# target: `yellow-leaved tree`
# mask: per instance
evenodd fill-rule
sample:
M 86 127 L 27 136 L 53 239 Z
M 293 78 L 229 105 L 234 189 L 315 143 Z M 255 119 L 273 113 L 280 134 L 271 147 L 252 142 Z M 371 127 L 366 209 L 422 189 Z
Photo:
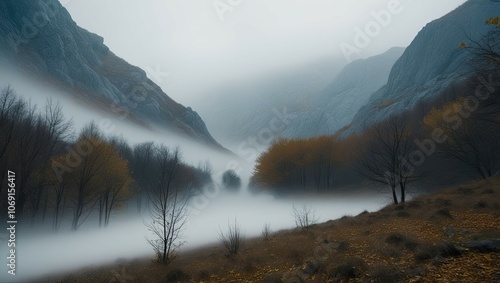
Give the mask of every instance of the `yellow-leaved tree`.
M 59 182 L 55 190 L 57 199 L 56 212 L 60 209 L 60 202 L 67 197 L 73 210 L 73 216 L 71 230 L 77 230 L 93 211 L 96 205 L 99 205 L 99 223 L 107 226 L 112 211 L 120 206 L 130 195 L 129 187 L 132 181 L 129 173 L 127 161 L 121 158 L 115 147 L 106 142 L 103 138 L 98 135 L 90 135 L 82 134 L 67 155 L 55 157 L 52 164 L 57 164 L 57 174 Z M 61 216 L 56 215 L 58 219 Z
M 444 134 L 445 142 L 438 144 L 438 150 L 446 156 L 460 162 L 476 174 L 482 178 L 488 178 L 492 176 L 497 172 L 498 168 L 497 160 L 500 152 L 500 145 L 498 142 L 498 125 L 482 118 L 482 110 L 484 106 L 472 97 L 460 97 L 454 101 L 446 104 L 439 108 L 431 110 L 424 118 L 424 128 L 429 133 L 438 130 Z

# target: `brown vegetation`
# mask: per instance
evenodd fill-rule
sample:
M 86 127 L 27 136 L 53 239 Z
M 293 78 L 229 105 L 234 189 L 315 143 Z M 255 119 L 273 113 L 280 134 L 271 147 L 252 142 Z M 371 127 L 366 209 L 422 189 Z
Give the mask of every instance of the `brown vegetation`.
M 464 247 L 469 241 L 500 238 L 500 206 L 497 200 L 500 193 L 500 175 L 486 180 L 452 188 L 431 195 L 418 197 L 403 204 L 388 206 L 374 213 L 366 213 L 314 225 L 307 231 L 296 229 L 274 233 L 266 242 L 261 239 L 248 239 L 237 255 L 229 257 L 221 245 L 181 253 L 177 261 L 167 268 L 145 260 L 122 264 L 131 280 L 126 282 L 406 282 L 497 282 L 500 275 L 500 270 L 497 264 L 500 259 L 498 252 L 481 252 Z M 76 282 L 108 282 L 114 278 L 110 266 L 99 270 L 87 271 L 67 277 Z M 446 209 L 452 217 L 435 217 L 436 212 Z M 396 215 L 403 210 L 409 216 L 403 219 Z M 476 204 L 482 201 L 488 205 L 477 209 Z

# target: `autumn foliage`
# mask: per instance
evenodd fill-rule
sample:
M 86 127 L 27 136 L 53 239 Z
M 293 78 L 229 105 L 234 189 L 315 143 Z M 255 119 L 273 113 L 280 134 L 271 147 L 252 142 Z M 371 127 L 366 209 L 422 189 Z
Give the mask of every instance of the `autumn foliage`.
M 32 225 L 51 226 L 54 231 L 58 231 L 68 220 L 69 228 L 77 231 L 86 220 L 93 219 L 100 226 L 107 226 L 115 213 L 135 205 L 140 214 L 145 208 L 142 201 L 149 184 L 154 176 L 162 173 L 154 168 L 154 164 L 159 158 L 159 146 L 148 142 L 131 147 L 123 137 L 106 136 L 94 122 L 88 124 L 75 136 L 71 123 L 64 118 L 61 106 L 49 100 L 43 112 L 39 110 L 33 105 L 17 96 L 10 87 L 0 90 L 0 129 L 3 133 L 0 139 L 1 179 L 5 178 L 5 173 L 10 170 L 16 173 L 17 218 L 29 219 Z M 210 164 L 197 168 L 179 161 L 174 186 L 180 188 L 200 188 L 211 181 Z M 2 187 L 0 192 L 5 193 L 7 188 Z M 2 202 L 0 206 L 5 207 L 6 202 Z
M 260 186 L 290 190 L 302 190 L 306 189 L 315 190 L 319 190 L 331 188 L 335 185 L 339 168 L 344 167 L 348 164 L 354 153 L 348 148 L 352 147 L 346 142 L 341 142 L 335 137 L 322 136 L 303 140 L 291 140 L 281 139 L 276 142 L 264 153 L 259 157 L 256 163 L 254 175 L 254 182 Z

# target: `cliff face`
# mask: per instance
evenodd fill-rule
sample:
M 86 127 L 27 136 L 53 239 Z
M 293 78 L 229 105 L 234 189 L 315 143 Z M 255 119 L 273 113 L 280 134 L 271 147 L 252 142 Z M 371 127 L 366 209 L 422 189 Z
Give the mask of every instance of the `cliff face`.
M 361 131 L 372 124 L 383 120 L 391 116 L 414 108 L 419 102 L 434 98 L 443 90 L 454 82 L 465 79 L 472 74 L 473 69 L 470 63 L 472 55 L 458 44 L 467 40 L 467 36 L 477 41 L 492 28 L 484 24 L 484 20 L 500 15 L 500 3 L 489 0 L 470 0 L 461 6 L 443 17 L 430 23 L 423 28 L 395 64 L 391 71 L 386 85 L 374 93 L 370 98 L 367 104 L 362 107 L 356 115 L 353 122 L 343 134 L 347 135 Z
M 367 102 L 371 94 L 384 85 L 388 78 L 391 68 L 404 51 L 404 48 L 395 47 L 382 54 L 365 59 L 355 61 L 346 66 L 335 79 L 314 98 L 315 111 L 308 113 L 303 113 L 299 123 L 293 128 L 288 129 L 288 135 L 292 136 L 305 137 L 317 135 L 331 135 L 336 131 L 350 123 L 359 109 Z
M 74 22 L 66 9 L 56 0 L 0 0 L 0 50 L 3 55 L 42 77 L 49 78 L 56 83 L 73 90 L 85 99 L 94 101 L 120 115 L 125 115 L 166 129 L 173 130 L 198 141 L 220 147 L 207 130 L 204 122 L 196 112 L 177 103 L 165 94 L 155 83 L 148 79 L 143 70 L 130 64 L 113 54 L 105 44 L 103 38 L 80 27 Z

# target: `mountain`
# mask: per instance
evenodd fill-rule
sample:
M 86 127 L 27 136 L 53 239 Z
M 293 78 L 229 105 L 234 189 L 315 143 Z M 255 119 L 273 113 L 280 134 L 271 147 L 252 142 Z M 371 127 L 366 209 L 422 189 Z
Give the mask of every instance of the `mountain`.
M 366 103 L 373 92 L 383 86 L 387 80 L 390 71 L 393 65 L 399 57 L 403 54 L 404 48 L 398 47 L 394 47 L 382 54 L 365 59 L 357 60 L 347 65 L 334 80 L 321 91 L 314 99 L 310 111 L 302 113 L 300 118 L 297 123 L 285 130 L 286 137 L 309 137 L 317 135 L 330 135 L 351 122 L 356 112 Z
M 297 114 L 310 104 L 312 98 L 320 92 L 334 77 L 340 70 L 338 62 L 344 59 L 338 58 L 327 58 L 307 64 L 303 64 L 273 71 L 221 86 L 212 90 L 199 100 L 193 103 L 212 130 L 212 132 L 217 139 L 224 140 L 236 145 L 250 138 L 256 137 L 260 133 L 266 135 L 264 142 L 259 142 L 264 148 L 268 141 L 281 135 L 285 126 L 292 127 L 297 121 L 284 116 Z M 276 119 L 280 120 L 276 123 L 277 129 L 271 124 Z
M 218 137 L 240 143 L 255 139 L 259 146 L 263 148 L 272 140 L 279 137 L 294 138 L 305 138 L 325 134 L 331 134 L 350 123 L 357 110 L 368 101 L 370 95 L 385 84 L 393 65 L 403 52 L 404 48 L 395 47 L 382 54 L 365 59 L 355 61 L 347 65 L 335 76 L 334 70 L 324 65 L 337 65 L 335 61 L 316 62 L 307 66 L 302 66 L 296 70 L 288 70 L 263 79 L 259 79 L 218 90 L 218 98 L 199 106 L 201 113 L 205 111 L 218 114 L 207 115 L 207 124 L 212 125 L 220 125 L 218 131 L 213 133 Z
M 176 102 L 163 92 L 161 88 L 148 78 L 145 71 L 128 63 L 111 52 L 105 44 L 103 38 L 80 27 L 74 22 L 66 9 L 56 0 L 6 0 L 0 2 L 0 53 L 31 73 L 68 90 L 80 98 L 89 101 L 121 116 L 130 118 L 171 131 L 212 146 L 222 148 L 210 134 L 204 122 L 195 111 Z
M 473 55 L 464 48 L 458 46 L 462 42 L 468 42 L 468 37 L 474 40 L 478 40 L 492 28 L 484 24 L 484 20 L 498 16 L 500 12 L 500 3 L 489 0 L 470 0 L 443 17 L 428 24 L 423 28 L 403 54 L 393 66 L 386 84 L 372 95 L 367 104 L 360 109 L 354 118 L 353 123 L 343 130 L 342 135 L 347 135 L 359 132 L 373 124 L 389 117 L 412 109 L 420 102 L 436 98 L 441 92 L 454 83 L 465 79 L 473 74 L 474 69 L 470 63 Z

